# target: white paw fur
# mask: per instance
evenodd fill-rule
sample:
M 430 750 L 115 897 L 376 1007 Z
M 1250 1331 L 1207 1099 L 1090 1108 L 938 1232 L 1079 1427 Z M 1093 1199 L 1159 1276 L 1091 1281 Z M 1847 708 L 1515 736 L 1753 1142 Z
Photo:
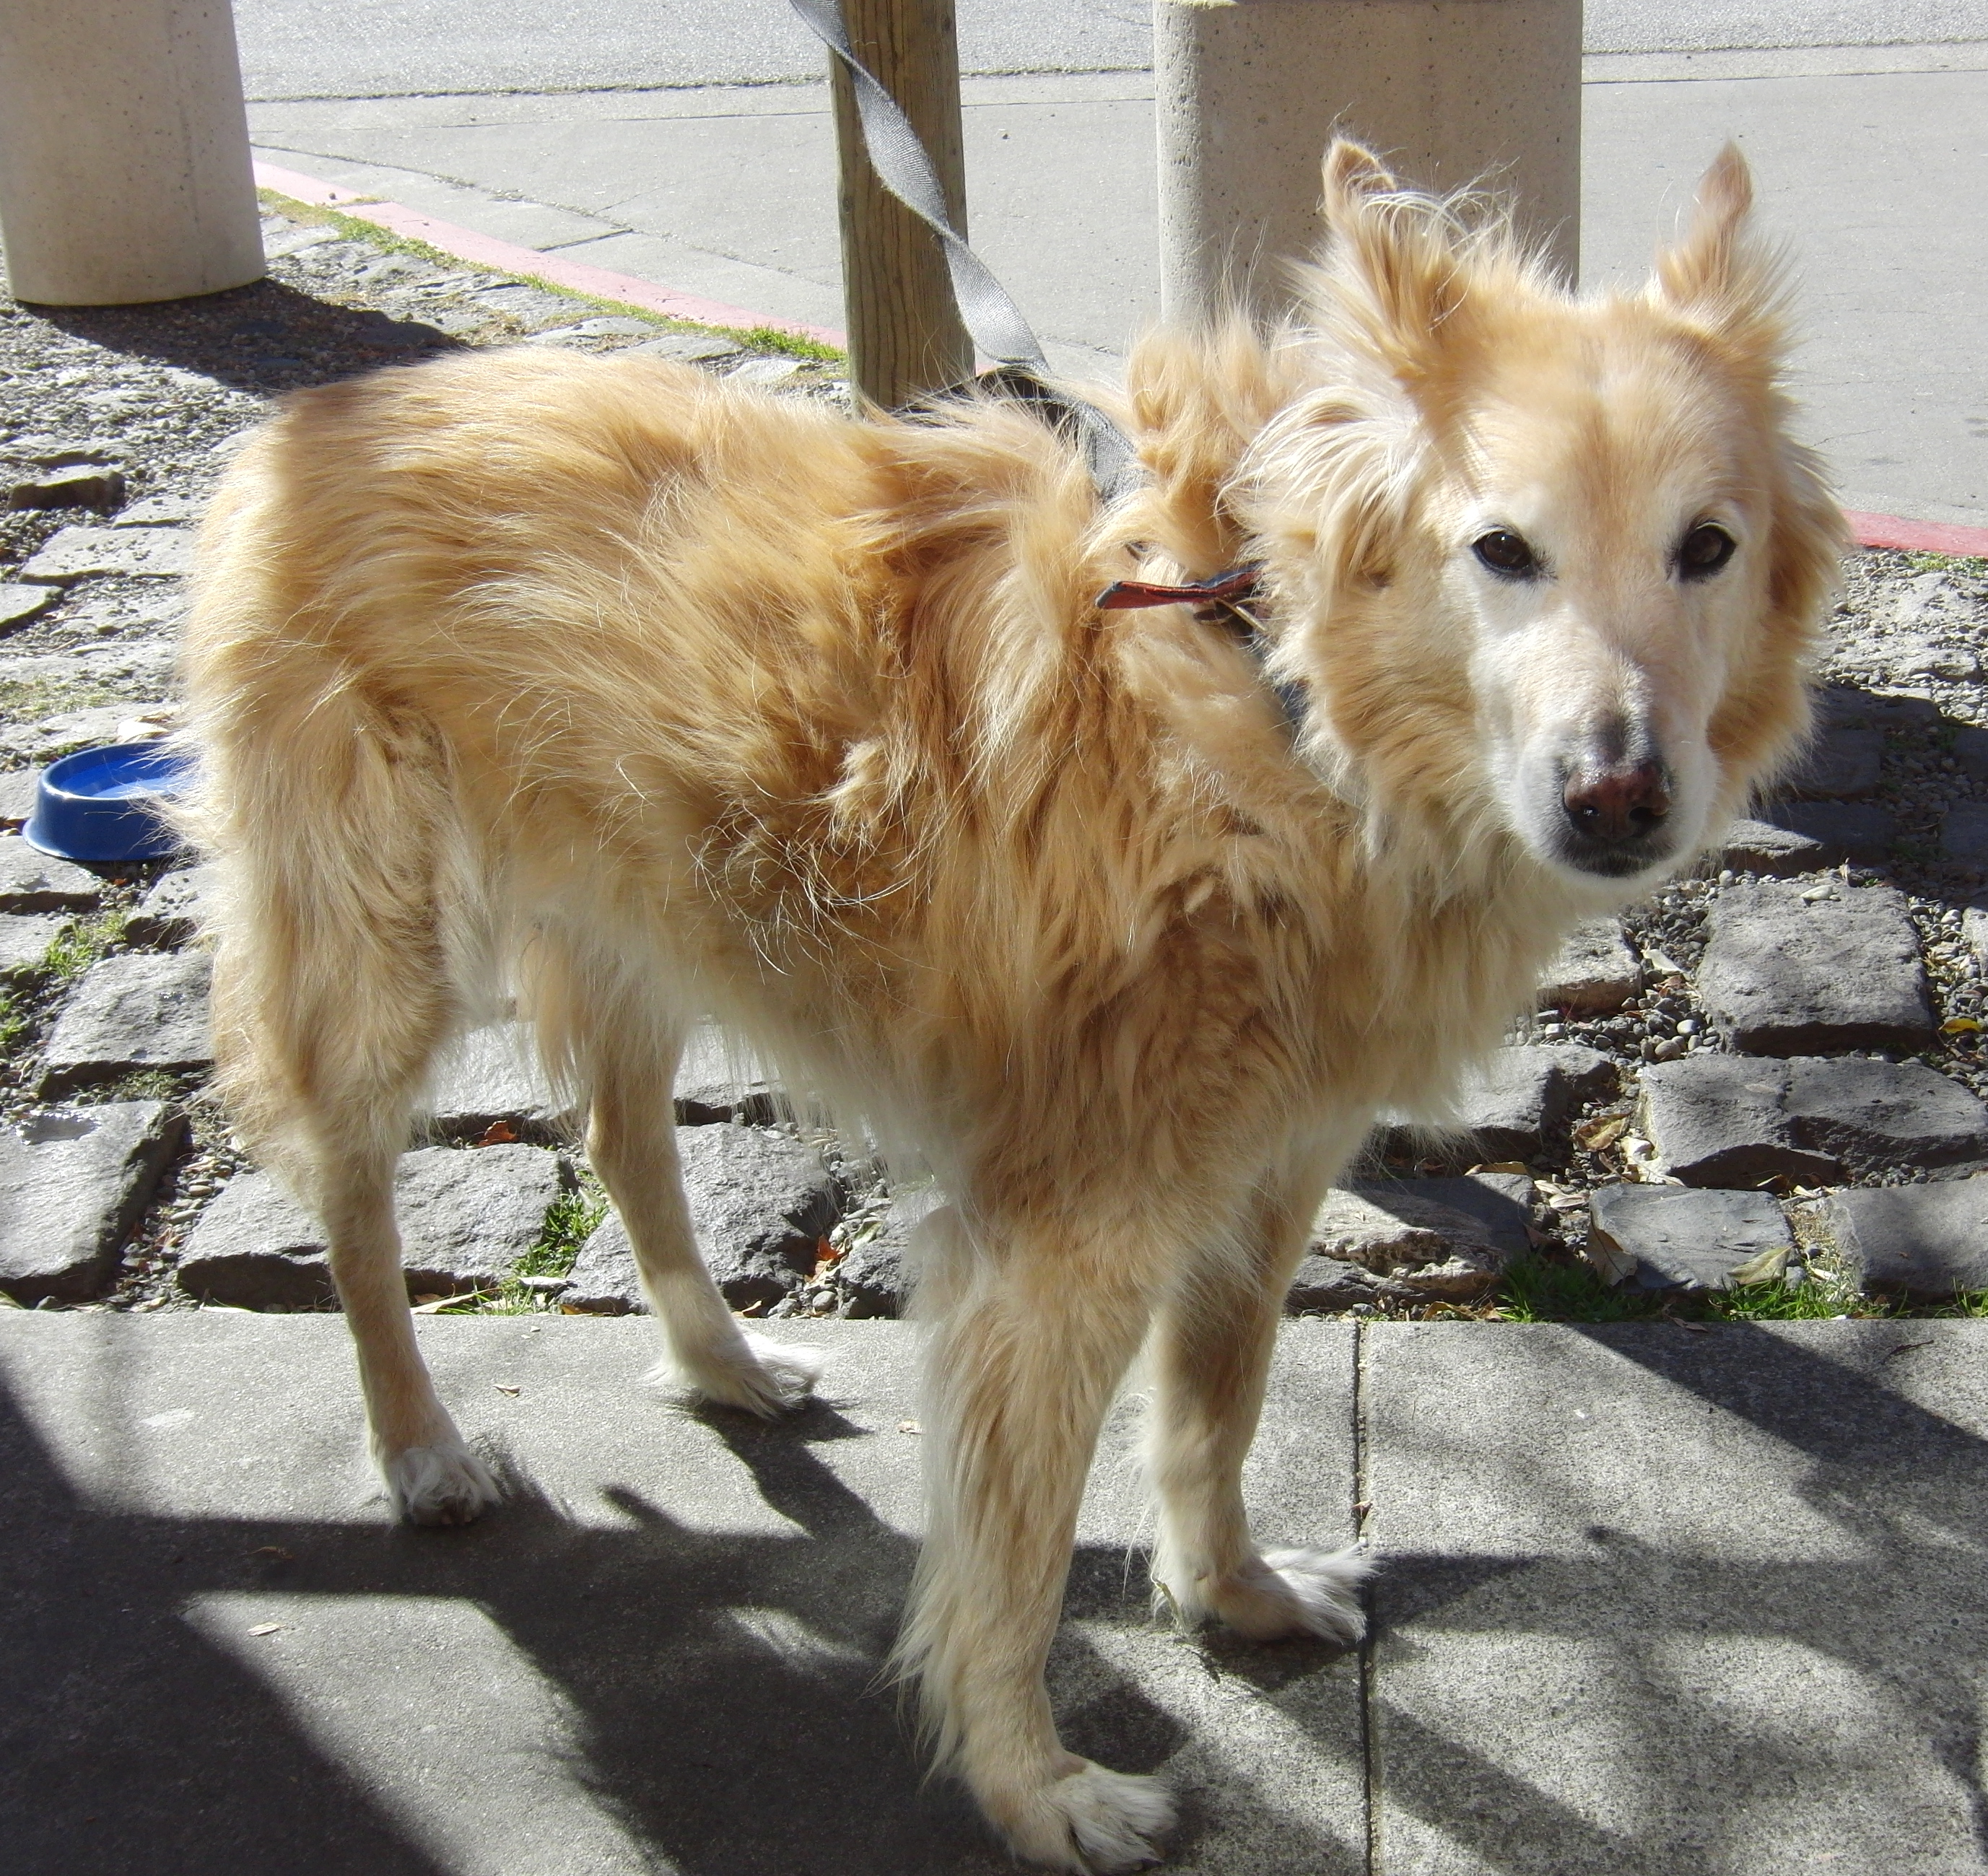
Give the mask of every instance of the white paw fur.
M 1357 1546 L 1335 1551 L 1306 1546 L 1272 1550 L 1241 1569 L 1220 1577 L 1203 1577 L 1192 1581 L 1185 1594 L 1170 1572 L 1164 1576 L 1170 1599 L 1179 1612 L 1190 1619 L 1215 1619 L 1253 1640 L 1266 1641 L 1307 1634 L 1345 1647 L 1357 1643 L 1366 1631 L 1359 1586 L 1373 1573 L 1373 1563 Z
M 1138 1868 L 1160 1860 L 1158 1841 L 1173 1825 L 1175 1809 L 1164 1783 L 1156 1778 L 1118 1773 L 1086 1761 L 1080 1769 L 1050 1783 L 1020 1806 L 1002 1807 L 1011 1842 L 1019 1855 L 1053 1868 L 1087 1872 L 1117 1872 Z
M 502 1494 L 496 1479 L 485 1463 L 458 1440 L 407 1448 L 384 1463 L 382 1469 L 396 1515 L 417 1525 L 452 1526 L 469 1523 L 498 1502 Z
M 699 1350 L 694 1358 L 684 1356 L 664 1365 L 651 1379 L 684 1386 L 708 1400 L 770 1418 L 796 1408 L 805 1402 L 819 1377 L 826 1358 L 823 1350 L 782 1343 L 742 1331 L 729 1347 Z

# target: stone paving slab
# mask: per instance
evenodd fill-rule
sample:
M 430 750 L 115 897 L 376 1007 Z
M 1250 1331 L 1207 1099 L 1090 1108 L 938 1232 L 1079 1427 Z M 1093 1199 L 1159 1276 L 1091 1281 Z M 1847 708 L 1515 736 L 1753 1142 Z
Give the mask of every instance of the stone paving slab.
M 119 1251 L 187 1130 L 184 1117 L 158 1102 L 106 1102 L 69 1110 L 42 1111 L 0 1133 L 0 1292 L 27 1306 L 48 1298 L 80 1301 L 100 1287 L 115 1265 Z
M 774 1426 L 729 1414 L 688 1416 L 639 1384 L 658 1348 L 654 1326 L 633 1319 L 424 1319 L 421 1341 L 468 1435 L 497 1453 L 513 1485 L 509 1506 L 464 1532 L 394 1530 L 359 1467 L 357 1391 L 343 1323 L 333 1318 L 202 1313 L 174 1317 L 0 1315 L 0 1398 L 8 1463 L 0 1473 L 2 1624 L 0 1835 L 17 1876 L 127 1868 L 164 1876 L 274 1869 L 321 1876 L 1007 1876 L 1015 1868 L 943 1782 L 925 1786 L 894 1693 L 878 1682 L 922 1523 L 911 1332 L 892 1323 L 810 1325 L 830 1357 L 822 1403 Z M 1357 1659 L 1319 1646 L 1195 1645 L 1149 1621 L 1132 1416 L 1119 1415 L 1093 1479 L 1050 1686 L 1069 1742 L 1125 1770 L 1166 1770 L 1182 1803 L 1169 1870 L 1203 1876 L 1357 1876 L 1367 1868 Z M 1353 1330 L 1344 1323 L 1286 1327 L 1248 1488 L 1266 1541 L 1343 1543 L 1351 1532 Z
M 494 1287 L 539 1241 L 563 1181 L 558 1156 L 537 1146 L 499 1144 L 467 1151 L 432 1147 L 404 1154 L 397 1168 L 394 1197 L 407 1280 L 412 1295 L 445 1295 Z M 334 1293 L 323 1229 L 269 1173 L 255 1171 L 235 1178 L 202 1215 L 178 1262 L 177 1279 L 184 1290 L 204 1299 L 247 1308 L 306 1309 L 329 1303 Z
M 1988 1324 L 1918 1320 L 1718 1327 L 1388 1324 L 1362 1330 L 1367 1531 L 1380 1557 L 1370 1739 L 1378 1775 L 1375 1876 L 1978 1876 L 1983 1787 L 1975 1744 L 1988 1678 Z
M 86 971 L 69 995 L 49 1039 L 39 1086 L 42 1099 L 148 1069 L 178 1074 L 205 1069 L 212 1060 L 207 995 L 211 962 L 202 952 L 157 955 L 136 953 L 107 958 Z

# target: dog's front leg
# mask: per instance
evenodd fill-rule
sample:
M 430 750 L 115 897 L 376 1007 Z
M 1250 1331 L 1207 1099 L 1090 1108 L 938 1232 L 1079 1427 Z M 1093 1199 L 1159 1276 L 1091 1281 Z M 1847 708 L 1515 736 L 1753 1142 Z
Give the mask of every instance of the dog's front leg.
M 925 1427 L 930 1523 L 898 1656 L 901 1667 L 919 1678 L 923 1713 L 940 1758 L 960 1773 L 987 1815 L 1023 1856 L 1059 1869 L 1118 1871 L 1152 1861 L 1155 1839 L 1172 1824 L 1172 1807 L 1158 1780 L 1112 1773 L 1063 1749 L 1053 1723 L 1043 1677 L 1059 1617 L 1080 1501 L 1104 1413 L 1146 1328 L 1154 1287 L 1144 1268 L 1151 1252 L 1115 1234 L 1045 1234 L 967 1249 L 949 1213 L 935 1217 L 926 1302 L 939 1313 L 928 1354 Z
M 1283 1303 L 1335 1156 L 1307 1147 L 1262 1179 L 1232 1240 L 1203 1247 L 1166 1304 L 1153 1342 L 1155 1400 L 1148 1429 L 1149 1465 L 1160 1501 L 1160 1540 L 1152 1572 L 1175 1612 L 1192 1621 L 1214 1618 L 1258 1641 L 1307 1633 L 1348 1645 L 1364 1632 L 1358 1587 L 1371 1567 L 1357 1550 L 1310 1548 L 1259 1551 L 1251 1532 L 1241 1489 L 1241 1469 L 1256 1432 Z

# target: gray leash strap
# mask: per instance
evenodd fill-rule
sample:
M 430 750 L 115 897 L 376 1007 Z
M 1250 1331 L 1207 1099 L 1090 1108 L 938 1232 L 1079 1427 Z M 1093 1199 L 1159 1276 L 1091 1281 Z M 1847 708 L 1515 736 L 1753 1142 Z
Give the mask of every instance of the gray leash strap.
M 1142 478 L 1131 441 L 1102 411 L 1057 389 L 1049 380 L 1050 368 L 1036 334 L 1009 294 L 950 222 L 939 176 L 912 124 L 881 83 L 857 59 L 850 42 L 839 0 L 789 0 L 794 11 L 843 64 L 851 76 L 863 138 L 872 167 L 885 189 L 939 236 L 959 317 L 978 350 L 1001 367 L 989 376 L 1001 392 L 1027 404 L 1083 448 L 1093 482 L 1107 502 L 1139 486 Z

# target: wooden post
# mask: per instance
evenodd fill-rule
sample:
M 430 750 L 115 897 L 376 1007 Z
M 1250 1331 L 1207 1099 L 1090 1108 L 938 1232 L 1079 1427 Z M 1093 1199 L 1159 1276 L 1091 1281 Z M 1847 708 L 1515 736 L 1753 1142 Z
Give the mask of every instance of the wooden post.
M 1445 191 L 1482 181 L 1515 194 L 1520 232 L 1543 245 L 1570 283 L 1578 276 L 1582 0 L 1158 0 L 1155 8 L 1163 312 L 1170 320 L 1203 319 L 1239 298 L 1267 315 L 1290 310 L 1292 286 L 1281 263 L 1310 253 L 1319 238 L 1320 157 L 1337 129 L 1366 141 L 1410 184 Z
M 854 385 L 864 399 L 884 410 L 964 383 L 973 374 L 974 351 L 955 309 L 940 240 L 881 185 L 864 150 L 852 83 L 839 59 L 830 60 L 840 167 L 840 215 L 846 316 Z M 851 48 L 899 104 L 921 138 L 940 176 L 953 226 L 965 235 L 965 190 L 955 13 L 952 0 L 842 0 Z

